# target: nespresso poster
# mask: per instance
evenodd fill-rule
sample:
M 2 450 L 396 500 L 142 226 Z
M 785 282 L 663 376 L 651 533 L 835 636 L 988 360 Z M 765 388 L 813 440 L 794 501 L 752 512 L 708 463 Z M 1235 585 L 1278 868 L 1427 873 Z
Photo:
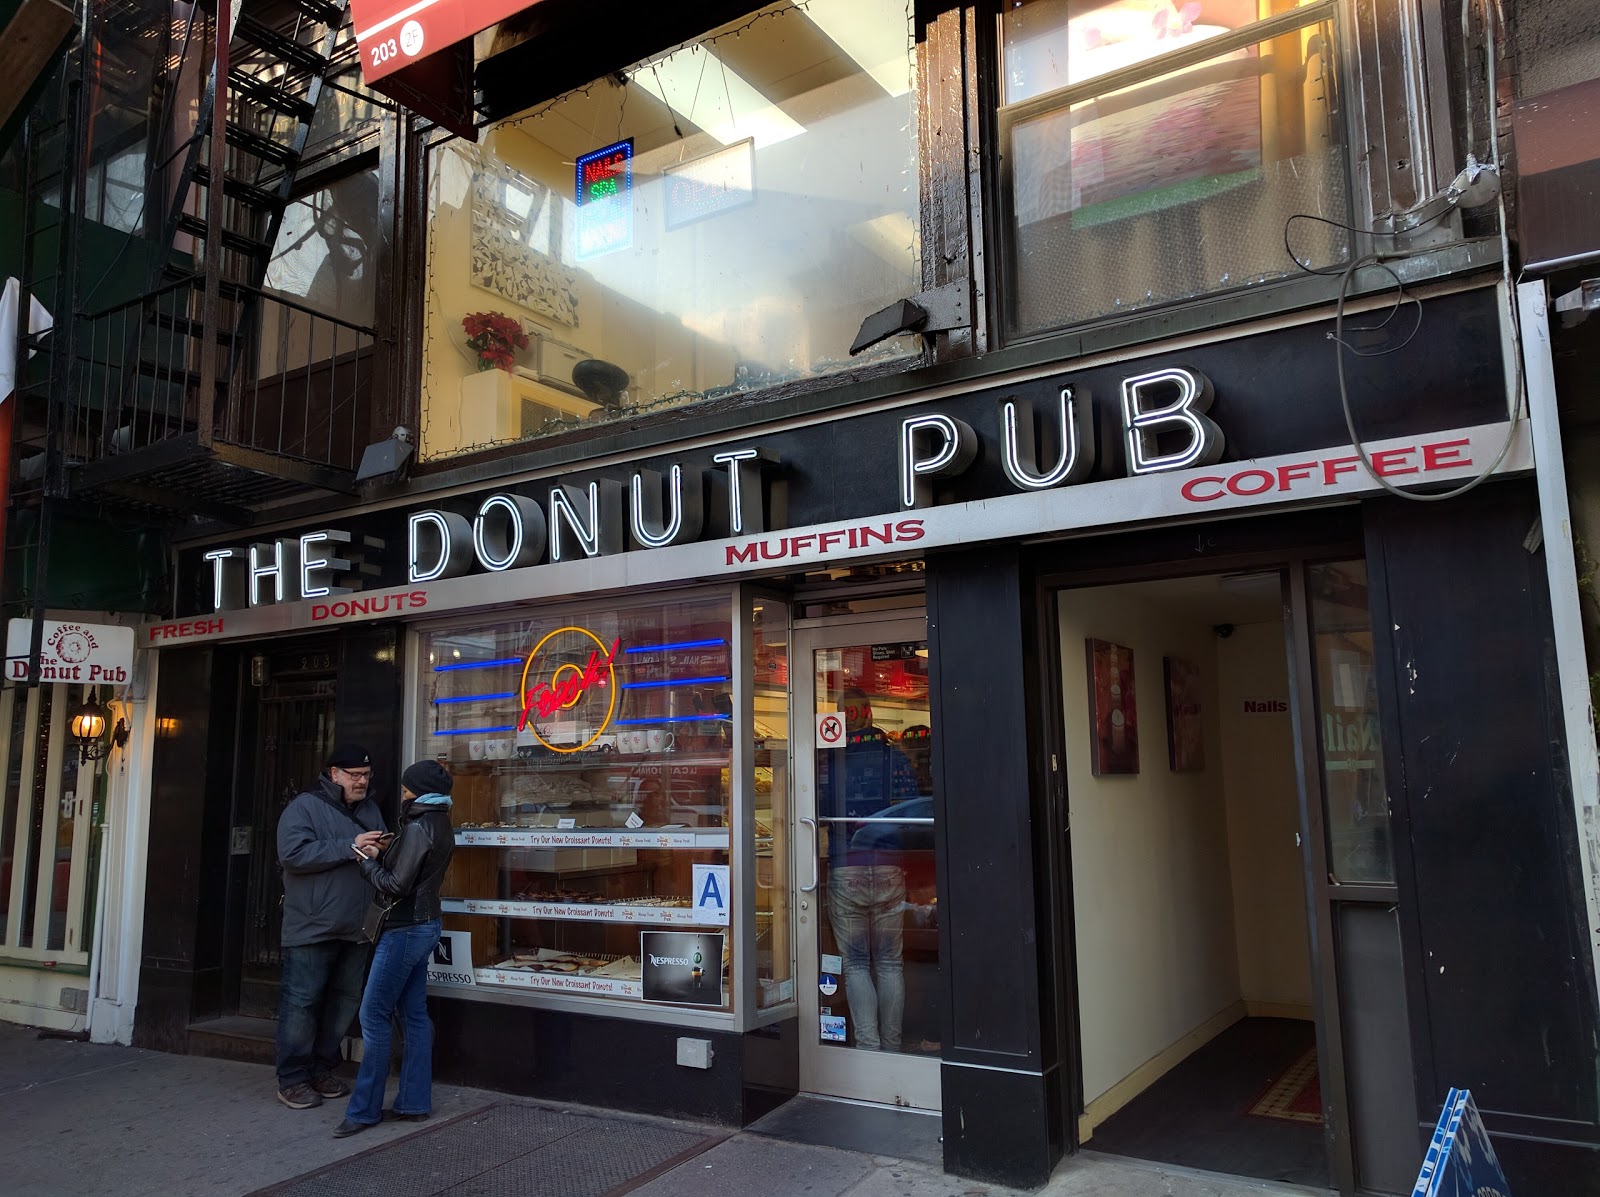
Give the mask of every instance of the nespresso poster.
M 719 1008 L 724 1004 L 722 963 L 725 936 L 719 933 L 669 932 L 641 931 L 642 993 L 644 1001 Z

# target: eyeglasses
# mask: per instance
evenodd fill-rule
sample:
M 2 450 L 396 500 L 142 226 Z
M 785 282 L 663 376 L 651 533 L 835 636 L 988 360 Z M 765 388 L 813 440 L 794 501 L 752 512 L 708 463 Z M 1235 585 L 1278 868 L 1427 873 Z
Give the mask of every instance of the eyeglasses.
M 338 771 L 351 779 L 361 781 L 370 781 L 372 774 L 372 769 L 351 770 L 339 768 Z

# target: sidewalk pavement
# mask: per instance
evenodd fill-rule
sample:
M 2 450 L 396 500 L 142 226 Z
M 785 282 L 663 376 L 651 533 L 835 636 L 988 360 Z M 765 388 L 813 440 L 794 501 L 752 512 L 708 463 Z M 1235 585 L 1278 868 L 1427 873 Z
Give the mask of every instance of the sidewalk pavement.
M 238 1197 L 437 1128 L 440 1122 L 510 1100 L 505 1095 L 451 1086 L 434 1087 L 435 1118 L 426 1124 L 388 1123 L 346 1140 L 330 1136 L 344 1109 L 342 1099 L 312 1111 L 291 1111 L 275 1100 L 273 1075 L 266 1066 L 38 1037 L 34 1029 L 0 1023 L 0 1174 L 7 1197 L 183 1197 L 229 1193 Z M 763 1197 L 794 1193 L 812 1197 L 1021 1197 L 1015 1190 L 949 1176 L 925 1164 L 773 1139 L 759 1134 L 538 1102 L 539 1107 L 728 1137 L 631 1191 L 641 1197 Z M 1040 1197 L 1301 1197 L 1316 1191 L 1085 1154 L 1064 1160 Z M 497 1191 L 479 1180 L 471 1191 L 493 1197 Z M 529 1193 L 520 1183 L 503 1192 Z

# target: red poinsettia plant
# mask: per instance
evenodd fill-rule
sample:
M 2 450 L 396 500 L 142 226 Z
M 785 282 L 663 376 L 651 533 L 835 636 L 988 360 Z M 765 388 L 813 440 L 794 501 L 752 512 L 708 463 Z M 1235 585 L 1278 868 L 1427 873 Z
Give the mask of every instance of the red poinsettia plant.
M 529 340 L 518 320 L 498 312 L 481 312 L 465 315 L 461 322 L 467 337 L 467 345 L 476 353 L 479 371 L 498 369 L 509 372 L 513 367 L 515 350 L 528 348 Z

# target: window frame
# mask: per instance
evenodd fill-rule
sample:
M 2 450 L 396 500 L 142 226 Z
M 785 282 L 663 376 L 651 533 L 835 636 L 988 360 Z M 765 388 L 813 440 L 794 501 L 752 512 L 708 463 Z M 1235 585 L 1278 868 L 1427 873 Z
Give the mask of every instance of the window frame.
M 0 758 L 8 774 L 13 753 L 20 751 L 20 779 L 13 816 L 12 864 L 4 932 L 0 937 L 0 960 L 87 970 L 94 927 L 84 923 L 84 914 L 93 897 L 88 888 L 95 790 L 102 782 L 104 761 L 79 763 L 79 776 L 87 779 L 90 793 L 74 790 L 73 831 L 61 948 L 50 949 L 49 927 L 55 890 L 56 861 L 42 859 L 47 845 L 58 845 L 63 767 L 68 755 L 79 750 L 67 727 L 71 709 L 87 695 L 88 686 L 61 683 L 30 688 L 6 687 L 0 694 Z M 28 898 L 26 878 L 33 855 L 41 856 L 34 883 L 34 904 L 30 944 L 21 943 Z M 42 738 L 45 750 L 42 814 L 36 826 L 33 814 Z M 21 745 L 13 743 L 12 729 L 17 701 L 26 703 Z M 41 709 L 44 689 L 52 691 L 48 735 L 41 737 Z M 84 940 L 72 946 L 81 930 Z
M 1336 94 L 1331 105 L 1343 134 L 1341 157 L 1347 180 L 1347 205 L 1341 219 L 1352 226 L 1362 205 L 1356 193 L 1362 182 L 1353 159 L 1351 118 L 1343 103 L 1351 92 L 1342 0 L 1317 0 L 1173 51 L 1086 80 L 1004 105 L 1004 38 L 1002 9 L 994 13 L 995 34 L 992 105 L 994 143 L 986 156 L 994 171 L 992 235 L 996 276 L 992 281 L 997 310 L 992 321 L 1000 344 L 1017 345 L 1058 337 L 1077 329 L 1161 314 L 1240 294 L 1246 287 L 1224 288 L 1141 306 L 1125 314 L 1099 315 L 1025 332 L 1017 328 L 1019 265 L 1015 220 L 1012 132 L 1018 124 L 1051 112 L 1064 111 L 1106 93 L 1133 87 L 1242 49 L 1321 23 L 1332 25 L 1337 58 L 1330 76 Z M 1296 279 L 1292 274 L 1247 289 L 1258 291 L 1279 287 Z
M 905 7 L 914 57 L 910 103 L 917 125 L 915 170 L 919 188 L 916 222 L 920 248 L 920 290 L 903 298 L 924 301 L 936 290 L 960 319 L 953 327 L 925 330 L 920 353 L 892 360 L 853 364 L 832 374 L 786 380 L 738 397 L 754 411 L 856 386 L 875 390 L 951 359 L 973 356 L 985 350 L 987 315 L 973 238 L 981 228 L 980 171 L 967 161 L 981 144 L 971 102 L 981 90 L 974 82 L 979 55 L 973 35 L 972 9 L 959 6 L 935 11 L 929 0 L 906 0 Z M 421 433 L 425 409 L 429 238 L 433 155 L 459 136 L 411 113 L 399 138 L 404 146 L 401 188 L 406 217 L 396 244 L 407 282 L 402 303 L 393 305 L 403 332 L 398 348 L 406 426 Z M 775 4 L 778 0 L 737 0 L 711 10 L 718 20 L 665 25 L 677 40 L 631 40 L 621 63 L 615 50 L 566 55 L 557 92 L 544 85 L 530 90 L 528 101 L 507 101 L 504 80 L 518 63 L 530 65 L 548 48 L 545 34 L 478 61 L 493 86 L 480 77 L 479 128 L 524 114 L 620 73 L 628 66 L 698 42 Z M 727 395 L 682 406 L 638 413 L 628 418 L 414 461 L 412 474 L 428 478 L 463 469 L 479 474 L 496 463 L 554 449 L 563 459 L 584 458 L 586 445 L 614 439 L 619 430 L 642 430 L 664 441 L 686 418 L 723 409 Z M 962 91 L 952 94 L 941 89 L 941 71 L 930 68 L 935 56 L 962 81 Z M 572 62 L 604 65 L 600 73 L 567 87 Z M 934 129 L 953 119 L 962 130 L 960 137 L 939 136 Z M 929 198 L 935 185 L 952 192 L 941 206 Z M 949 216 L 938 231 L 934 227 L 936 209 Z M 953 28 L 940 27 L 943 18 L 953 18 Z

